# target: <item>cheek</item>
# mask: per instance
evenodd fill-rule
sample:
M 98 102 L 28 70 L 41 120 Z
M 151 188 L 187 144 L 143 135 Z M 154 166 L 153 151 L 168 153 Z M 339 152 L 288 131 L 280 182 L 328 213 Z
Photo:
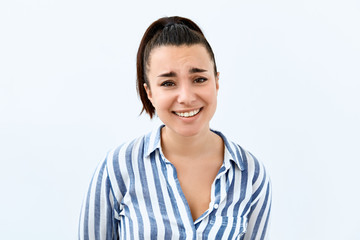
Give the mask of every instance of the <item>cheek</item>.
M 171 101 L 169 97 L 165 94 L 158 93 L 155 98 L 154 96 L 153 99 L 153 103 L 154 107 L 158 110 L 161 110 L 166 109 L 170 107 L 172 102 Z
M 206 89 L 208 90 L 204 91 L 202 95 L 204 99 L 206 99 L 207 102 L 212 103 L 216 103 L 217 101 L 217 93 L 216 89 L 212 88 L 210 89 Z

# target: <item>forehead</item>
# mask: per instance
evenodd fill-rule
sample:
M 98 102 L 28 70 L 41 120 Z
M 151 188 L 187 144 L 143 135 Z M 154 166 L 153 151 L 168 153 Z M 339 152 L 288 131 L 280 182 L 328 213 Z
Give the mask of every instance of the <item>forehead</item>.
M 152 50 L 149 57 L 148 66 L 150 71 L 155 68 L 168 68 L 181 67 L 192 64 L 201 67 L 213 67 L 213 61 L 210 56 L 206 48 L 201 44 L 195 44 L 193 45 L 182 45 L 178 46 L 168 45 L 157 47 Z

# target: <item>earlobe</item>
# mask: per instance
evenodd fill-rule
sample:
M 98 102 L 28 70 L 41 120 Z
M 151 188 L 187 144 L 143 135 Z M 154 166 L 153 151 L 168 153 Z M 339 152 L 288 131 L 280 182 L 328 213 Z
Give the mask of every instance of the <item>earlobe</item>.
M 145 90 L 147 94 L 148 99 L 152 102 L 152 96 L 150 88 L 145 82 L 143 85 Z

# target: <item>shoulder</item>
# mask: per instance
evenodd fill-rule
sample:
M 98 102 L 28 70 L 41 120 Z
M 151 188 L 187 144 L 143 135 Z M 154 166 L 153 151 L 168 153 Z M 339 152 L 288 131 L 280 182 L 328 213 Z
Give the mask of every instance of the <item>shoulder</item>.
M 227 138 L 222 134 L 222 133 L 218 132 L 216 133 L 220 134 L 224 141 L 225 147 L 228 152 L 230 156 L 235 162 L 243 173 L 247 175 L 248 180 L 250 180 L 253 186 L 260 183 L 258 182 L 265 184 L 265 181 L 269 181 L 269 177 L 266 170 L 265 166 L 262 161 L 257 158 L 249 151 L 242 146 L 235 142 Z
M 264 198 L 268 199 L 271 194 L 271 182 L 270 177 L 263 162 L 259 160 L 249 151 L 245 149 L 239 145 L 237 145 L 238 150 L 241 154 L 241 160 L 244 166 L 244 170 L 242 171 L 242 175 L 247 175 L 247 185 L 251 190 L 251 199 L 253 203 L 256 203 L 259 199 Z
M 128 161 L 132 161 L 132 159 L 137 158 L 141 155 L 142 156 L 147 149 L 149 144 L 149 140 L 151 135 L 151 133 L 147 133 L 147 134 L 142 135 L 128 141 L 124 142 L 109 150 L 106 157 L 106 164 L 109 166 L 126 164 Z
M 137 161 L 142 161 L 152 152 L 159 147 L 160 143 L 160 131 L 162 126 L 155 128 L 147 133 L 128 141 L 121 144 L 113 148 L 107 153 L 106 160 L 106 164 L 108 169 L 109 175 L 114 174 L 125 173 L 125 170 L 130 167 Z
M 247 170 L 249 185 L 251 185 L 252 193 L 252 202 L 255 203 L 260 199 L 263 198 L 269 199 L 269 195 L 271 199 L 271 182 L 270 177 L 266 169 L 264 164 L 253 155 L 253 154 L 239 146 L 243 151 L 243 157 L 245 161 L 247 166 Z
M 257 158 L 249 151 L 240 146 L 238 147 L 241 149 L 242 155 L 242 159 L 246 165 L 246 168 L 250 176 L 251 175 L 252 176 L 252 180 L 253 184 L 257 181 L 258 178 L 264 178 L 268 177 L 267 174 L 267 172 L 265 166 L 262 161 Z
M 150 134 L 146 134 L 123 143 L 109 150 L 106 156 L 104 163 L 104 167 L 108 177 L 109 185 L 114 195 L 119 203 L 125 194 L 127 190 L 128 186 L 128 182 L 131 177 L 134 168 L 134 164 L 137 164 L 138 161 L 143 161 L 146 147 Z

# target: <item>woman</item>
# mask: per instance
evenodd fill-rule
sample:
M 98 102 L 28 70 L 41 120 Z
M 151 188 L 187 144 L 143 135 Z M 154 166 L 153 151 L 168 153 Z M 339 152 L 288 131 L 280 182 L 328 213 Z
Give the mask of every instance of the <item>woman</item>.
M 82 206 L 79 228 L 79 239 L 266 239 L 271 205 L 271 191 L 269 179 L 262 164 L 248 152 L 228 139 L 222 133 L 209 129 L 209 123 L 216 110 L 219 77 L 212 49 L 198 26 L 189 19 L 178 17 L 165 17 L 154 22 L 145 32 L 138 51 L 137 60 L 137 89 L 143 104 L 143 109 L 152 118 L 155 112 L 164 124 L 154 131 L 110 151 L 105 159 L 97 168 L 90 184 L 89 190 Z

